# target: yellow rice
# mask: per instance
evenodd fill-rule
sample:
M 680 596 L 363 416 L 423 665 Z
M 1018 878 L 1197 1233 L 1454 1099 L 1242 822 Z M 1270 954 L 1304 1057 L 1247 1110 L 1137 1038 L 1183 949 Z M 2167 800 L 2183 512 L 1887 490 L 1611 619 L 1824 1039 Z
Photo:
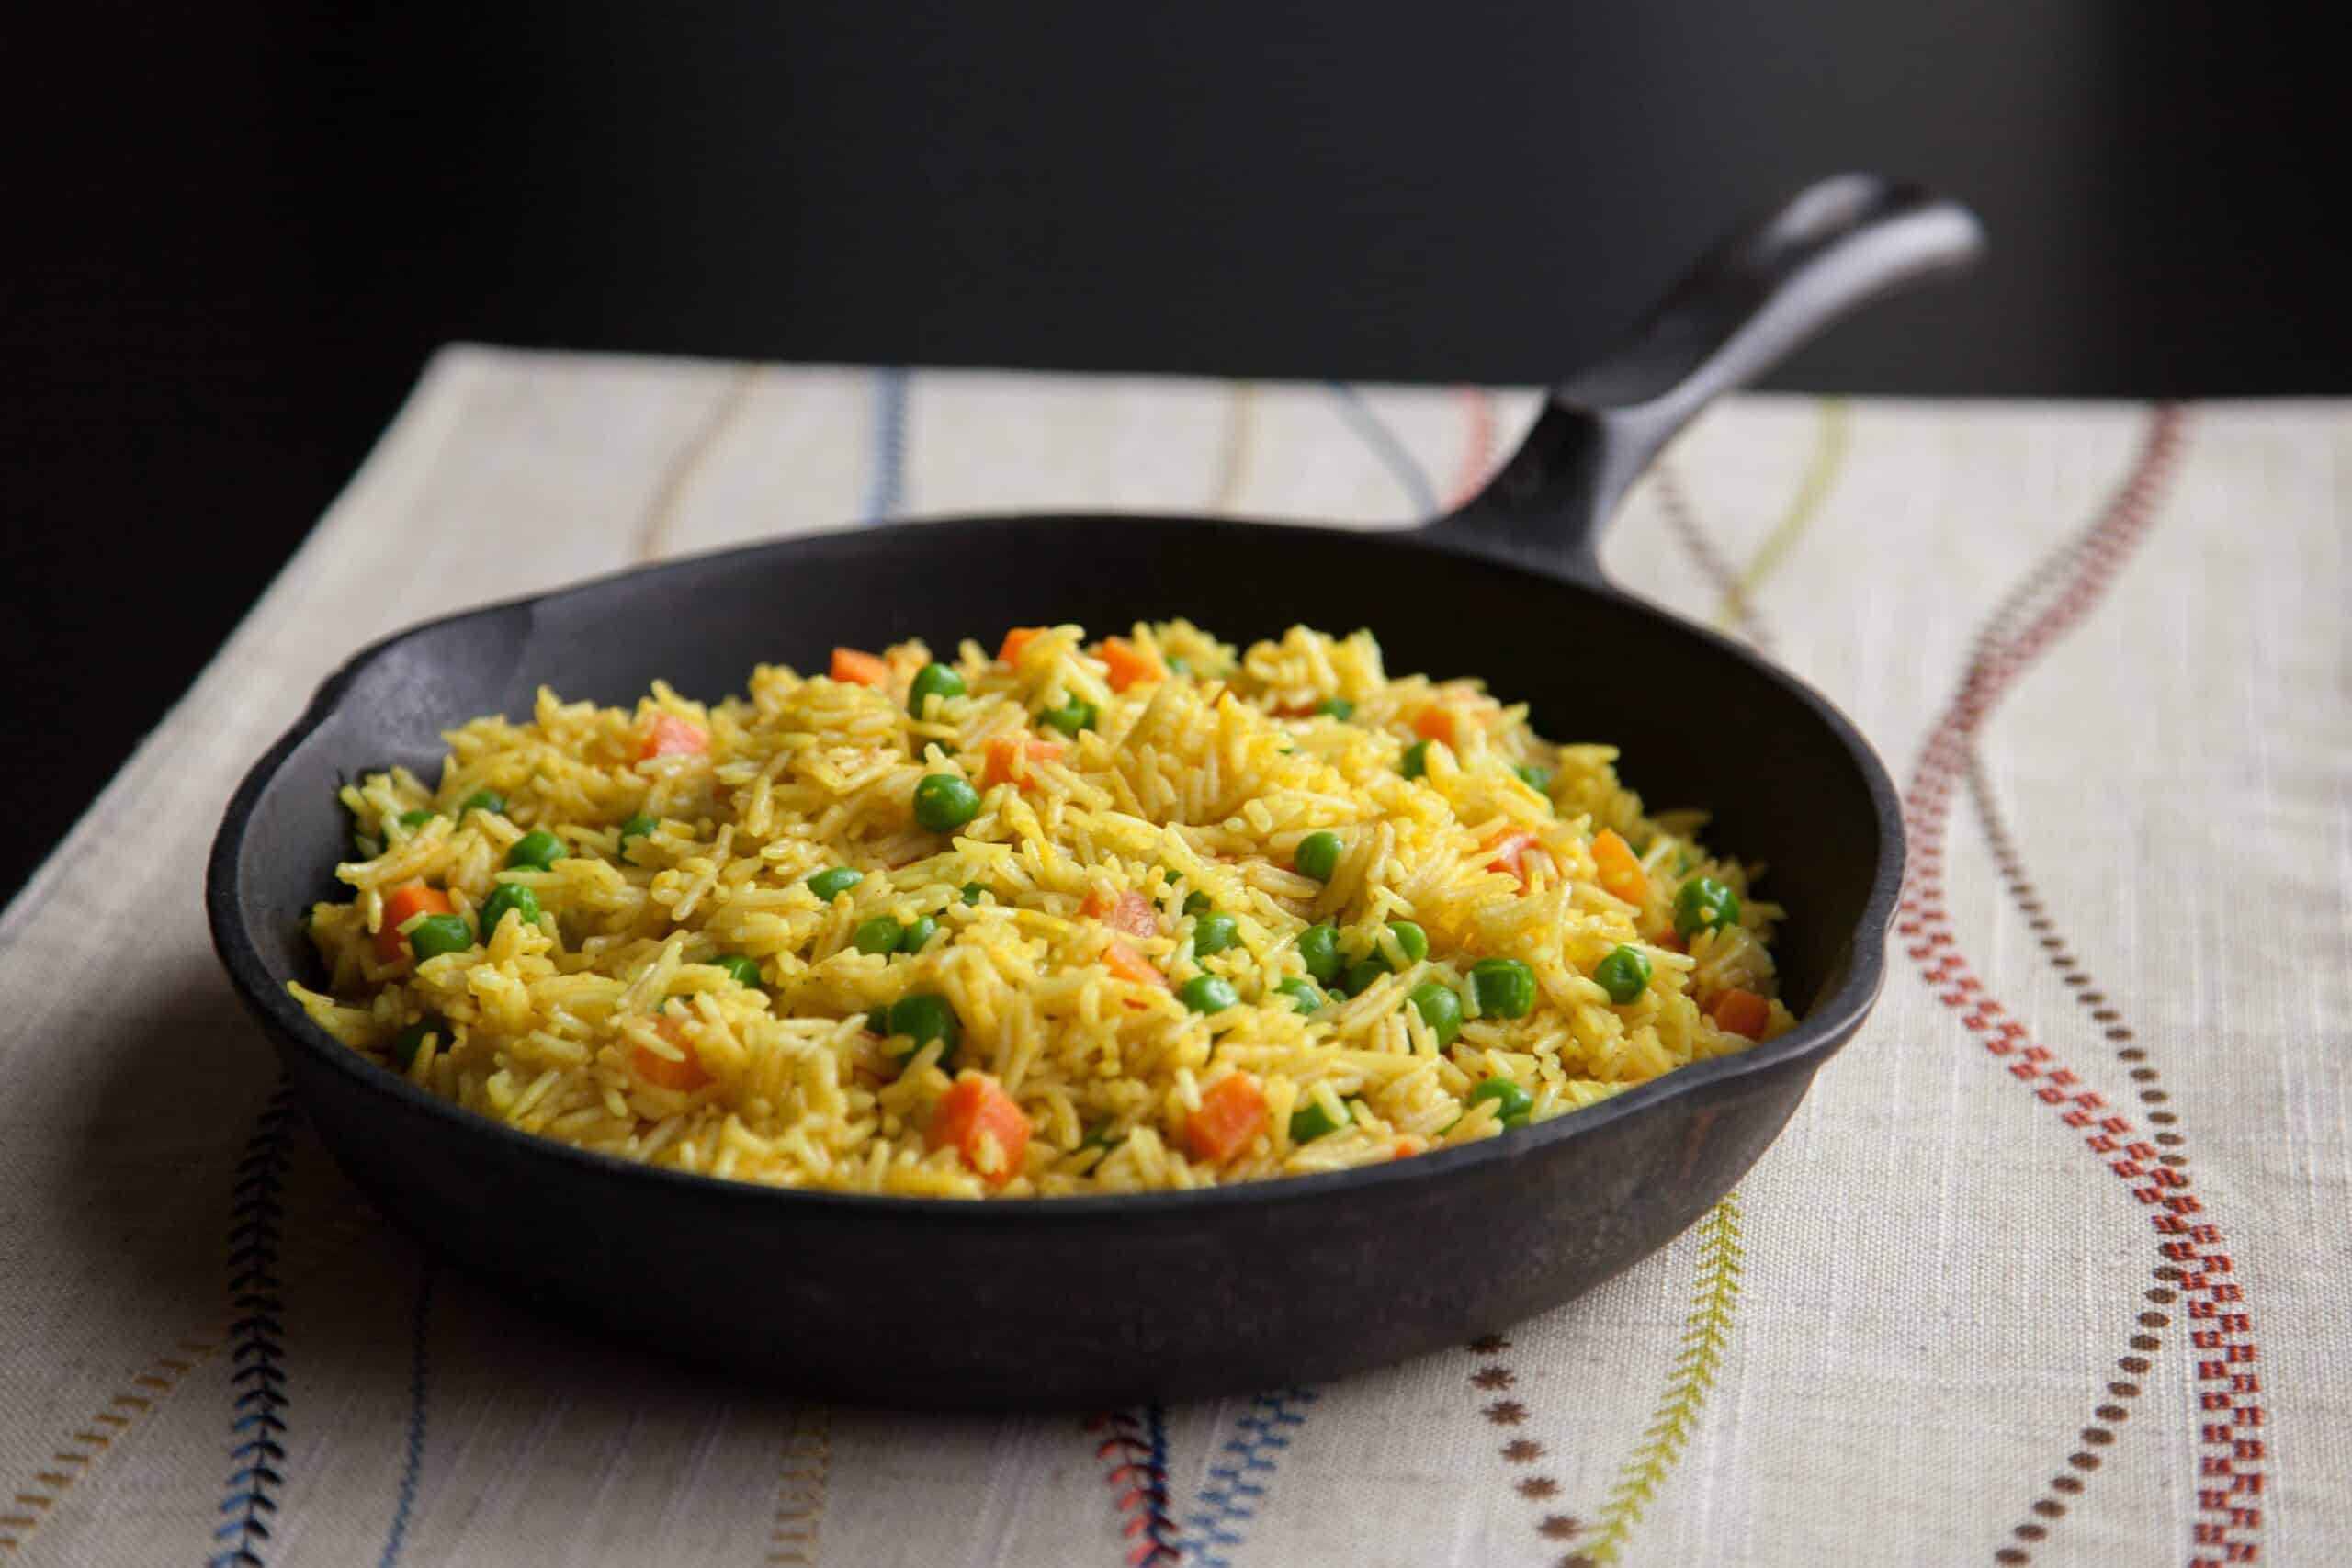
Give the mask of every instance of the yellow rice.
M 1386 677 L 1374 637 L 1304 629 L 1238 650 L 1181 621 L 1134 627 L 1131 641 L 1193 671 L 1112 691 L 1105 664 L 1072 625 L 1035 637 L 1010 665 L 971 641 L 946 658 L 968 691 L 910 716 L 908 684 L 933 655 L 919 642 L 893 648 L 880 689 L 762 665 L 741 697 L 706 707 L 657 682 L 633 712 L 539 696 L 527 722 L 482 716 L 452 732 L 436 783 L 394 769 L 344 789 L 365 857 L 336 867 L 356 897 L 312 911 L 325 988 L 290 987 L 322 1028 L 379 1062 L 413 1022 L 435 1028 L 405 1070 L 416 1085 L 523 1131 L 662 1167 L 779 1186 L 949 1197 L 1172 1190 L 1350 1168 L 1510 1134 L 1475 1086 L 1499 1077 L 1527 1092 L 1541 1121 L 1751 1042 L 1717 1027 L 1699 1004 L 1732 987 L 1774 996 L 1768 937 L 1780 909 L 1748 897 L 1751 869 L 1708 852 L 1695 811 L 1652 814 L 1616 778 L 1612 747 L 1548 744 L 1478 682 Z M 962 1025 L 957 1071 L 991 1074 L 1032 1125 L 1023 1168 L 995 1187 L 925 1130 L 952 1077 L 928 1046 L 904 1066 L 866 1015 L 912 990 L 944 997 Z M 534 890 L 541 921 L 509 920 L 468 952 L 382 964 L 373 940 L 389 890 L 418 879 L 444 889 L 469 921 L 502 879 Z M 978 815 L 950 835 L 916 826 L 910 796 L 927 773 L 978 777 L 990 738 L 1054 736 L 1036 718 L 1076 699 L 1100 716 L 1024 781 L 983 789 Z M 1304 973 L 1299 933 L 1328 919 L 1359 950 L 1395 919 L 1426 928 L 1429 957 L 1307 1015 L 1274 987 Z M 1268 1111 L 1253 1144 L 1221 1165 L 1190 1157 L 1184 1130 L 1204 1090 L 1235 1072 L 1255 1078 Z M 1122 939 L 1176 986 L 1204 971 L 1230 980 L 1242 1004 L 1210 1018 L 1163 987 L 1114 978 L 1101 960 Z M 1480 1017 L 1467 970 L 1477 957 L 1514 957 L 1532 968 L 1540 995 L 1524 1018 Z M 1737 923 L 1697 931 L 1683 952 L 1668 934 L 1676 887 L 1706 874 L 1740 897 Z M 1636 905 L 1603 891 L 1591 846 L 1604 828 L 1638 845 L 1650 892 Z M 854 928 L 875 916 L 936 919 L 940 934 L 917 954 L 868 955 L 850 945 Z M 1236 946 L 1196 961 L 1183 900 L 1196 891 L 1238 922 Z M 1612 1005 L 1592 970 L 1622 943 L 1647 957 L 1653 980 L 1629 1005 Z M 677 715 L 707 732 L 709 753 L 634 759 L 658 715 Z M 1465 1021 L 1444 1049 L 1407 993 L 1432 978 L 1458 991 Z M 1421 778 L 1399 769 L 1418 716 L 1438 704 L 1457 715 L 1453 744 L 1430 743 Z M 1084 913 L 1130 891 L 1151 900 L 1156 935 L 1125 938 Z M 502 870 L 507 850 L 532 828 L 552 829 L 571 852 L 547 870 Z M 1328 885 L 1291 869 L 1301 838 L 1329 829 L 1346 847 Z M 710 1081 L 687 1092 L 650 1082 L 636 1062 L 690 1050 Z M 1489 867 L 1498 836 L 1532 833 L 1521 877 Z M 805 880 L 844 864 L 864 879 L 829 904 Z M 1313 1100 L 1339 1130 L 1295 1143 L 1290 1118 Z M 710 961 L 734 953 L 757 961 L 762 986 L 746 986 Z M 504 794 L 504 813 L 454 808 L 483 788 Z M 621 847 L 619 824 L 643 813 L 660 827 Z M 1511 771 L 1529 762 L 1551 770 L 1548 797 Z M 1351 720 L 1308 713 L 1330 697 L 1354 704 Z M 426 807 L 439 815 L 412 830 L 396 819 Z M 1767 1036 L 1794 1021 L 1773 999 Z M 655 1029 L 682 998 L 684 1028 Z

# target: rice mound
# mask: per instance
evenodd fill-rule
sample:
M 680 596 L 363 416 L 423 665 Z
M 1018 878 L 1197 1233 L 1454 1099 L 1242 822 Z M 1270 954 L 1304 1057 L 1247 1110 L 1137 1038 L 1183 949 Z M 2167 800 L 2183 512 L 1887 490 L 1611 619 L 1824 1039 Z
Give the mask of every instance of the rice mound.
M 1091 645 L 1075 625 L 1016 633 L 1000 657 L 969 640 L 945 660 L 964 689 L 910 713 L 910 689 L 933 656 L 918 641 L 835 664 L 844 680 L 761 665 L 743 697 L 703 706 L 657 682 L 633 712 L 539 696 L 528 722 L 481 716 L 449 733 L 437 784 L 395 768 L 345 787 L 360 856 L 335 870 L 356 897 L 311 910 L 324 988 L 289 987 L 322 1029 L 428 1090 L 523 1131 L 637 1161 L 777 1186 L 940 1197 L 1035 1196 L 1189 1188 L 1337 1169 L 1417 1156 L 1571 1112 L 1681 1066 L 1753 1044 L 1715 1015 L 1769 1037 L 1791 1027 L 1766 946 L 1780 908 L 1748 897 L 1751 870 L 1701 845 L 1699 812 L 1646 814 L 1604 744 L 1552 745 L 1478 682 L 1387 677 L 1370 633 L 1334 637 L 1301 627 L 1241 651 L 1180 620 Z M 383 924 L 387 897 L 418 882 L 443 893 L 472 944 L 416 960 Z M 917 784 L 942 773 L 971 784 L 978 812 L 947 832 L 915 819 Z M 1475 963 L 1521 963 L 1535 987 L 1523 1016 L 1482 1010 Z M 956 1039 L 892 1033 L 893 1004 L 915 995 L 945 1002 Z M 1341 968 L 1301 996 L 1303 932 L 1335 925 Z M 1677 932 L 1677 894 L 1704 877 L 1737 913 Z M 1618 1004 L 1594 972 L 1622 946 L 1649 965 L 1640 993 Z M 479 932 L 481 908 L 503 882 L 529 889 L 539 913 Z M 1022 1116 L 974 1133 L 962 1114 L 982 1091 L 1011 1097 Z M 1301 840 L 1324 831 L 1341 846 L 1326 881 L 1295 868 Z M 918 951 L 860 952 L 857 933 L 912 927 L 933 922 Z M 507 860 L 534 829 L 552 833 L 567 852 L 543 867 Z M 1204 975 L 1229 983 L 1237 1003 L 1204 1013 L 1186 1003 Z M 1638 874 L 1595 861 L 1609 834 L 1633 849 Z M 837 866 L 861 874 L 829 900 L 808 879 Z M 458 808 L 488 790 L 503 808 Z M 1422 957 L 1392 921 L 1420 929 Z

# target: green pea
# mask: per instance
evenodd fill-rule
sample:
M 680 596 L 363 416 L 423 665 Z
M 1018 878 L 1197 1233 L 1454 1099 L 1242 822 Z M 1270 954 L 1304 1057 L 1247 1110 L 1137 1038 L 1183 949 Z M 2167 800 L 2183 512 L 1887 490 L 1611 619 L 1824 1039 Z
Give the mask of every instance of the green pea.
M 859 953 L 871 955 L 887 955 L 897 952 L 903 938 L 903 929 L 894 918 L 880 916 L 863 920 L 854 929 L 852 943 Z
M 935 697 L 943 699 L 964 696 L 967 691 L 966 683 L 960 674 L 948 666 L 934 662 L 926 665 L 918 672 L 911 682 L 909 706 L 910 714 L 918 718 L 924 717 L 929 699 Z
M 481 926 L 485 941 L 498 931 L 507 912 L 517 913 L 526 928 L 537 925 L 541 912 L 537 896 L 529 887 L 512 883 L 501 883 L 484 902 L 480 911 Z
M 1298 1144 L 1307 1143 L 1335 1132 L 1350 1119 L 1344 1112 L 1340 1119 L 1335 1120 L 1317 1099 L 1309 1097 L 1306 1100 L 1302 1108 L 1292 1114 L 1289 1123 L 1289 1134 L 1293 1142 Z
M 626 820 L 619 826 L 617 848 L 623 858 L 627 858 L 628 847 L 632 840 L 650 837 L 657 831 L 660 825 L 659 820 L 649 814 L 638 813 Z
M 1701 930 L 1734 924 L 1738 920 L 1740 907 L 1738 898 L 1725 885 L 1712 877 L 1700 874 L 1684 883 L 1678 892 L 1674 902 L 1674 918 L 1676 932 L 1687 941 Z
M 925 1045 L 935 1040 L 942 1043 L 939 1064 L 944 1070 L 954 1063 L 960 1039 L 960 1025 L 956 1016 L 945 999 L 936 995 L 918 992 L 902 997 L 889 1006 L 887 1020 L 888 1034 L 910 1036 L 913 1045 L 899 1058 L 902 1066 Z
M 1179 990 L 1179 998 L 1190 1010 L 1200 1013 L 1213 1014 L 1238 1005 L 1238 994 L 1231 983 L 1217 976 L 1203 975 L 1187 981 Z
M 1409 780 L 1419 779 L 1425 776 L 1427 768 L 1427 753 L 1430 742 L 1425 739 L 1415 742 L 1404 750 L 1400 764 L 1401 775 Z
M 1342 962 L 1336 928 L 1328 922 L 1308 927 L 1298 938 L 1297 948 L 1307 972 L 1317 981 L 1329 985 L 1340 976 Z
M 870 1009 L 865 1017 L 865 1026 L 868 1032 L 882 1036 L 888 1036 L 890 1032 L 888 1021 L 888 1005 L 885 1004 Z
M 1193 949 L 1196 957 L 1211 956 L 1234 947 L 1238 940 L 1238 923 L 1232 915 L 1213 912 L 1196 917 L 1193 929 Z
M 505 863 L 509 868 L 548 869 L 557 862 L 567 857 L 569 852 L 560 839 L 548 829 L 537 829 L 526 833 L 511 847 L 506 855 Z
M 1311 980 L 1292 976 L 1277 984 L 1276 990 L 1291 998 L 1296 1011 L 1311 1014 L 1328 1004 L 1328 998 Z
M 831 867 L 813 874 L 806 879 L 806 885 L 821 900 L 829 904 L 841 894 L 855 887 L 863 879 L 863 874 L 849 867 Z
M 760 988 L 762 985 L 761 967 L 757 961 L 745 954 L 729 954 L 711 960 L 712 966 L 724 971 L 740 985 L 751 988 Z
M 404 830 L 412 833 L 434 820 L 438 814 L 427 808 L 421 808 L 401 814 L 396 820 Z
M 1494 1100 L 1501 1123 L 1507 1127 L 1524 1126 L 1534 1106 L 1532 1096 L 1513 1081 L 1501 1077 L 1491 1077 L 1476 1086 L 1468 1099 L 1472 1107 L 1483 1100 Z
M 1294 866 L 1302 874 L 1319 882 L 1329 882 L 1335 873 L 1344 847 L 1338 834 L 1328 830 L 1318 830 L 1306 835 L 1299 840 L 1294 854 Z
M 411 951 L 420 963 L 433 957 L 469 951 L 474 944 L 474 932 L 464 918 L 453 913 L 428 915 L 407 932 Z
M 458 812 L 459 818 L 475 810 L 481 810 L 495 815 L 503 815 L 508 809 L 508 799 L 500 792 L 490 789 L 482 789 L 475 792 L 465 798 L 458 806 Z
M 1165 664 L 1167 670 L 1170 675 L 1189 677 L 1193 673 L 1190 660 L 1181 657 L 1173 657 L 1166 660 Z
M 1039 722 L 1074 739 L 1080 731 L 1095 727 L 1099 716 L 1095 705 L 1073 698 L 1061 707 L 1044 711 L 1038 715 Z
M 976 881 L 963 885 L 960 895 L 962 903 L 967 907 L 977 906 L 986 890 L 982 884 Z
M 1368 958 L 1352 963 L 1346 971 L 1342 987 L 1350 997 L 1360 996 L 1389 972 L 1386 964 L 1376 958 Z
M 1431 1032 L 1441 1048 L 1448 1046 L 1458 1037 L 1462 1027 L 1463 1010 L 1459 997 L 1451 987 L 1437 981 L 1428 981 L 1413 987 L 1407 998 Z
M 1553 776 L 1550 770 L 1533 764 L 1522 764 L 1515 767 L 1513 771 L 1517 777 L 1538 794 L 1549 795 Z
M 1620 945 L 1601 959 L 1593 972 L 1593 978 L 1601 986 L 1612 1003 L 1622 1006 L 1631 1003 L 1646 989 L 1652 977 L 1652 965 L 1645 954 L 1631 946 Z
M 1423 928 L 1412 921 L 1391 921 L 1387 926 L 1408 963 L 1417 963 L 1426 958 L 1430 951 L 1429 938 Z
M 390 1048 L 390 1056 L 402 1072 L 409 1071 L 428 1040 L 437 1035 L 446 1041 L 448 1035 L 447 1025 L 435 1020 L 424 1020 L 410 1025 L 394 1037 Z
M 929 916 L 923 916 L 906 926 L 900 941 L 899 951 L 910 954 L 918 953 L 931 941 L 937 929 L 937 919 Z
M 948 773 L 932 773 L 920 780 L 912 794 L 912 811 L 917 823 L 929 831 L 948 832 L 969 822 L 978 814 L 980 803 L 978 792 L 962 778 Z
M 1317 705 L 1315 712 L 1340 721 L 1351 720 L 1355 711 L 1355 705 L 1348 699 L 1337 696 L 1325 699 Z
M 1195 890 L 1187 896 L 1182 906 L 1182 914 L 1188 916 L 1197 915 L 1213 908 L 1213 902 L 1206 893 Z
M 1482 1016 L 1515 1019 L 1526 1016 L 1533 1008 L 1538 989 L 1532 967 L 1521 961 L 1505 958 L 1489 958 L 1473 964 L 1469 979 Z

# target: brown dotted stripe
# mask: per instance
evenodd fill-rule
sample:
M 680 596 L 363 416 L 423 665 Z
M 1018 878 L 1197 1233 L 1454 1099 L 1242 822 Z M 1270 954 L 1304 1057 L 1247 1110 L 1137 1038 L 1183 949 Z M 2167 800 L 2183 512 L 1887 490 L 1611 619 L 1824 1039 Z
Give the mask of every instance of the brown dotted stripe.
M 225 1339 L 225 1325 L 215 1325 L 198 1335 L 175 1341 L 171 1349 L 154 1357 L 50 1456 L 49 1467 L 36 1472 L 14 1490 L 0 1515 L 0 1551 L 14 1555 L 28 1534 L 102 1456 L 152 1413 L 187 1374 L 217 1354 Z
M 1519 1382 L 1516 1371 L 1498 1359 L 1512 1348 L 1512 1341 L 1501 1334 L 1489 1334 L 1471 1341 L 1465 1349 L 1487 1361 L 1470 1373 L 1467 1381 L 1477 1390 L 1491 1393 L 1510 1389 Z M 1512 1485 L 1517 1494 L 1532 1502 L 1545 1502 L 1560 1494 L 1560 1483 L 1552 1475 L 1537 1472 L 1521 1476 Z M 1524 1437 L 1511 1438 L 1500 1445 L 1498 1451 L 1505 1462 L 1517 1466 L 1532 1465 L 1547 1456 L 1542 1442 Z M 1481 1412 L 1489 1422 L 1503 1427 L 1522 1425 L 1530 1414 L 1524 1405 L 1515 1400 L 1498 1400 L 1483 1406 Z M 1547 1520 L 1567 1517 L 1555 1514 L 1547 1516 Z
M 2229 1562 L 2254 1562 L 2257 1549 L 2247 1536 L 2259 1529 L 2262 1441 L 2237 1434 L 2261 1424 L 2250 1322 L 2243 1313 L 2221 1310 L 2243 1302 L 2239 1286 L 2216 1277 L 2233 1271 L 2217 1227 L 2192 1218 L 2202 1211 L 2186 1175 L 2108 1107 L 1989 995 L 1958 948 L 1945 907 L 1942 859 L 1953 790 L 1971 766 L 1976 735 L 1992 707 L 2037 656 L 2092 608 L 2148 525 L 2179 443 L 2180 412 L 2159 410 L 2133 472 L 2100 519 L 2004 601 L 1973 648 L 1962 690 L 1928 740 L 1905 802 L 1914 849 L 1897 929 L 1942 1002 L 2025 1082 L 2100 1155 L 2117 1175 L 2151 1211 L 2163 1258 L 2156 1288 L 2202 1297 L 2189 1305 L 2192 1344 L 2211 1354 L 2198 1364 L 2204 1411 L 2232 1417 L 2204 1426 L 2202 1440 L 2223 1450 L 2200 1455 L 2198 1502 L 2197 1546 L 2220 1549 Z M 2086 1429 L 2082 1446 L 2012 1535 L 2029 1543 L 2041 1540 L 2066 1506 L 2050 1494 L 2076 1495 L 2116 1432 L 2111 1422 Z M 2170 1325 L 2166 1314 L 2144 1313 L 2119 1369 L 2136 1377 L 2164 1341 L 2151 1329 Z M 1995 1561 L 2014 1565 L 2031 1560 L 2024 1546 L 2003 1546 Z M 2167 1096 L 2138 1077 L 2143 1103 L 2160 1107 Z M 2020 906 L 2030 919 L 2048 919 L 2030 887 Z M 2221 1558 L 2199 1555 L 2192 1568 L 2218 1568 Z M 2171 1112 L 2152 1111 L 2151 1124 L 2169 1128 Z M 2064 952 L 2053 925 L 2041 935 Z
M 1721 600 L 1734 607 L 1736 627 L 1759 652 L 1770 652 L 1771 637 L 1746 594 L 1739 592 L 1736 574 L 1713 545 L 1671 467 L 1662 462 L 1653 467 L 1651 482 L 1668 527 Z M 1531 1503 L 1547 1504 L 1563 1490 L 1558 1480 L 1548 1473 L 1525 1473 L 1513 1483 L 1513 1491 Z M 1573 1540 L 1591 1528 L 1573 1515 L 1548 1512 L 1536 1525 L 1538 1534 L 1552 1540 Z M 1507 1365 L 1492 1362 L 1469 1374 L 1473 1387 L 1496 1393 L 1515 1385 L 1518 1374 Z M 1517 1438 L 1505 1442 L 1498 1451 L 1507 1463 L 1532 1466 L 1547 1456 L 1543 1444 L 1532 1438 Z M 1483 1406 L 1481 1414 L 1499 1426 L 1519 1426 L 1528 1414 L 1517 1401 L 1502 1400 Z M 1474 1356 L 1495 1357 L 1509 1349 L 1511 1343 L 1504 1335 L 1487 1335 L 1472 1341 L 1467 1348 Z M 1572 1551 L 1557 1560 L 1556 1568 L 1593 1568 L 1593 1560 L 1582 1551 Z
M 2058 975 L 2128 1068 L 2154 1131 L 2150 1140 L 2163 1152 L 2146 1151 L 2164 1168 L 2180 1171 L 2189 1164 L 2176 1113 L 2166 1108 L 2158 1071 L 2145 1065 L 2148 1055 L 2107 994 L 2098 987 L 2051 918 L 2003 817 L 1981 755 L 1973 746 L 1967 761 L 1967 780 L 1976 815 L 2007 892 Z M 2162 1348 L 2157 1331 L 2171 1325 L 2165 1308 L 2178 1303 L 2182 1269 L 2160 1261 L 2143 1295 L 2152 1307 L 2138 1315 L 2128 1355 L 2120 1359 L 2119 1369 L 2135 1377 L 2150 1365 L 2141 1354 Z M 2099 1458 L 2093 1449 L 2111 1445 L 2143 1386 L 2132 1380 L 2108 1383 L 2108 1401 L 2094 1408 L 2095 1424 L 2082 1430 L 2086 1448 L 2069 1457 L 2077 1470 L 2097 1470 Z M 2222 1442 L 2234 1449 L 2236 1427 L 2261 1425 L 2257 1374 L 2246 1373 L 2244 1404 L 2231 1405 L 2227 1438 L 2214 1424 L 2201 1434 L 2210 1448 Z M 2052 1521 L 2064 1514 L 2065 1504 L 2046 1494 L 2030 1504 L 2031 1513 Z M 2048 1534 L 2045 1525 L 2028 1519 L 2011 1531 L 2020 1541 L 2038 1542 Z M 2232 1502 L 2227 1510 L 2239 1529 L 2258 1523 L 2258 1512 Z M 2191 1303 L 2190 1314 L 2219 1320 L 2218 1303 Z M 2029 1561 L 2020 1548 L 2006 1548 L 1996 1559 L 2008 1564 Z M 2217 1287 L 2229 1303 L 2242 1303 L 2241 1290 L 2233 1284 Z
M 782 1443 L 776 1506 L 766 1562 L 773 1568 L 810 1568 L 819 1562 L 831 1458 L 831 1412 L 820 1405 L 798 1408 Z
M 1714 546 L 1700 521 L 1674 467 L 1660 460 L 1651 470 L 1650 480 L 1663 516 L 1674 536 L 1723 602 L 1735 606 L 1738 627 L 1758 651 L 1771 654 L 1774 641 L 1739 588 L 1737 575 Z
M 1208 510 L 1223 514 L 1235 509 L 1250 468 L 1255 443 L 1257 389 L 1250 380 L 1232 381 L 1216 476 Z
M 1575 1540 L 1591 1527 L 1573 1515 L 1549 1510 L 1534 1524 L 1536 1534 L 1549 1541 Z M 1513 1483 L 1513 1491 L 1531 1503 L 1548 1504 L 1561 1493 L 1561 1483 L 1552 1474 L 1536 1472 L 1521 1475 Z M 1519 1381 L 1515 1371 L 1502 1362 L 1489 1359 L 1468 1375 L 1471 1386 L 1487 1393 L 1510 1388 Z M 1532 1466 L 1549 1456 L 1542 1441 L 1521 1436 L 1503 1442 L 1498 1450 L 1501 1459 L 1514 1466 Z M 1491 1424 L 1507 1428 L 1521 1426 L 1531 1413 L 1517 1400 L 1502 1399 L 1483 1405 L 1480 1412 Z M 1511 1348 L 1511 1341 L 1502 1335 L 1487 1335 L 1473 1341 L 1465 1348 L 1472 1355 L 1486 1359 L 1499 1357 Z M 1571 1552 L 1556 1560 L 1556 1568 L 1593 1568 L 1592 1560 L 1582 1552 Z
M 719 444 L 720 439 L 748 402 L 763 372 L 755 365 L 739 368 L 715 399 L 702 422 L 671 456 L 659 477 L 641 515 L 631 556 L 639 562 L 652 561 L 666 552 L 670 545 L 669 533 L 681 509 L 687 491 Z

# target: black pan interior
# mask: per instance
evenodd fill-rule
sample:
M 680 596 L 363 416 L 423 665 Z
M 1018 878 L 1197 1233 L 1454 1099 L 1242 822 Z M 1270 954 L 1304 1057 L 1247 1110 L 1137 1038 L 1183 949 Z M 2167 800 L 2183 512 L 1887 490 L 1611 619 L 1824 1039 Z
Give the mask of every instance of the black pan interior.
M 760 660 L 818 670 L 837 642 L 872 649 L 916 636 L 944 650 L 968 636 L 991 648 L 1007 626 L 1075 620 L 1097 634 L 1179 615 L 1243 644 L 1302 622 L 1330 632 L 1372 627 L 1393 672 L 1483 676 L 1502 699 L 1528 701 L 1537 730 L 1552 739 L 1618 744 L 1623 774 L 1653 808 L 1700 805 L 1713 812 L 1712 846 L 1771 869 L 1760 891 L 1790 910 L 1776 944 L 1786 996 L 1801 1014 L 1844 977 L 1865 908 L 1884 873 L 1892 802 L 1883 778 L 1826 705 L 1729 643 L 1600 587 L 1550 578 L 1431 546 L 1412 532 L 1372 533 L 1208 520 L 1074 516 L 955 520 L 834 533 L 695 558 L 428 626 L 356 660 L 318 727 L 300 742 L 257 799 L 240 857 L 243 922 L 278 980 L 311 972 L 300 917 L 311 900 L 337 896 L 331 866 L 348 852 L 348 821 L 334 796 L 338 779 L 397 761 L 435 777 L 443 729 L 486 712 L 526 716 L 542 682 L 567 698 L 628 704 L 657 677 L 706 700 L 737 691 Z

